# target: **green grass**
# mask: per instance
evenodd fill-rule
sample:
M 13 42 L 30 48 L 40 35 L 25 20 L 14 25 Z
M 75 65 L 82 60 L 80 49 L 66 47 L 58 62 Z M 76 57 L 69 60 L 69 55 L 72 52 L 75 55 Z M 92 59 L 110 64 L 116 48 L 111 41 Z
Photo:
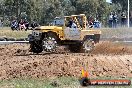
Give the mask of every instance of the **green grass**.
M 27 38 L 28 34 L 32 33 L 30 32 L 32 31 L 13 31 L 8 27 L 3 27 L 5 28 L 0 28 L 0 37 L 6 37 L 19 39 L 20 38 Z
M 78 83 L 77 79 L 68 77 L 60 77 L 62 78 L 48 79 L 40 79 L 42 80 L 38 79 L 29 79 L 31 78 L 23 79 L 16 79 L 8 80 L 0 81 L 0 88 L 55 88 L 53 87 L 59 88 L 63 88 L 71 86 L 70 87 L 70 88 L 75 86 L 79 86 L 79 81 Z
M 101 38 L 109 38 L 116 37 L 121 38 L 128 37 L 132 37 L 131 33 L 132 35 L 132 28 L 127 29 L 129 28 L 118 28 L 114 29 L 110 28 L 102 28 L 100 29 L 94 29 L 97 30 L 101 30 L 102 31 Z M 17 38 L 18 39 L 19 38 L 23 38 L 27 37 L 30 32 L 31 34 L 31 31 L 13 31 L 9 28 L 11 27 L 2 27 L 4 28 L 0 27 L 0 38 L 2 36 Z
M 100 30 L 102 31 L 101 37 L 104 38 L 109 38 L 114 37 L 123 38 L 126 37 L 124 38 L 128 37 L 132 37 L 131 33 L 132 35 L 132 28 L 114 28 L 116 29 L 108 28 L 104 28 Z
M 44 79 L 32 79 L 28 78 L 24 79 L 18 79 L 6 80 L 0 81 L 0 88 L 81 88 L 81 87 L 79 83 L 78 78 L 66 77 L 62 77 L 58 78 Z M 132 84 L 131 86 L 114 86 L 116 87 L 112 86 L 90 86 L 86 88 L 132 88 Z

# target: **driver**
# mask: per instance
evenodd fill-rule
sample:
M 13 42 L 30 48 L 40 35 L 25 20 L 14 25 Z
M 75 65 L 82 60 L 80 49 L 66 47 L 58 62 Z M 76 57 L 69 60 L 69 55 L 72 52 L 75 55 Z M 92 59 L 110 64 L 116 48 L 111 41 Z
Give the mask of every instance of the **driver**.
M 71 27 L 73 28 L 77 28 L 77 26 L 75 22 L 73 22 Z
M 76 28 L 77 26 L 74 20 L 73 19 L 72 17 L 68 23 L 68 27 L 72 28 Z
M 68 23 L 68 27 L 71 28 L 73 23 L 73 20 L 71 18 L 70 21 Z

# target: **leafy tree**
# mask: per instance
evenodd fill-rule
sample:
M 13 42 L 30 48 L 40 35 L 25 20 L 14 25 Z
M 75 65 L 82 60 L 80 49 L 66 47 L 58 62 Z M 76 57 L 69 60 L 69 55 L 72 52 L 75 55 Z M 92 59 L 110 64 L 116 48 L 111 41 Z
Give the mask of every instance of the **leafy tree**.
M 85 15 L 89 18 L 90 17 L 96 18 L 95 17 L 99 19 L 99 20 L 103 22 L 107 17 L 110 12 L 110 11 L 115 10 L 115 11 L 119 9 L 119 10 L 121 9 L 122 10 L 123 8 L 122 7 L 124 3 L 125 0 L 113 0 L 113 3 L 115 3 L 111 5 L 107 3 L 106 4 L 106 0 L 1 0 L 0 3 L 0 16 L 3 16 L 4 19 L 6 17 L 10 19 L 14 16 L 18 19 L 26 17 L 29 21 L 33 21 L 34 20 L 40 23 L 41 24 L 45 24 L 53 20 L 54 18 L 59 16 L 62 17 L 66 15 L 79 14 L 87 14 Z M 119 8 L 120 5 L 120 9 Z M 116 2 L 117 1 L 119 2 Z M 119 4 L 116 4 L 117 3 Z
M 122 8 L 122 12 L 123 11 L 125 10 L 126 12 L 128 5 L 128 0 L 113 0 L 111 1 L 116 4 L 121 4 Z M 132 10 L 132 0 L 129 0 L 130 2 L 130 10 Z

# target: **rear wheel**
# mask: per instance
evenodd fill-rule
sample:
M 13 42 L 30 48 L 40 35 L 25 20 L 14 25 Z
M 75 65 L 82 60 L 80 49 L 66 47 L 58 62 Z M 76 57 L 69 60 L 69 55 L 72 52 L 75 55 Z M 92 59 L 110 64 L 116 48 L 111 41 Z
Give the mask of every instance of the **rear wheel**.
M 87 39 L 83 41 L 82 46 L 82 52 L 83 52 L 87 53 L 92 51 L 94 48 L 94 41 L 91 39 Z
M 94 41 L 91 39 L 87 39 L 85 40 L 81 43 L 82 42 L 71 45 L 69 45 L 69 50 L 74 53 L 86 53 L 91 52 L 94 48 Z

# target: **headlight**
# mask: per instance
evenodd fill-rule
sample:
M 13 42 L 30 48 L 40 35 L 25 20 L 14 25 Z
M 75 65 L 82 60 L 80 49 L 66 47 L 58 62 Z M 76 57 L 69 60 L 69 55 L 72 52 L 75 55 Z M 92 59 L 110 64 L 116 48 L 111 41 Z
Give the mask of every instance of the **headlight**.
M 39 33 L 41 32 L 37 31 L 32 31 L 32 35 L 35 36 L 39 36 Z

